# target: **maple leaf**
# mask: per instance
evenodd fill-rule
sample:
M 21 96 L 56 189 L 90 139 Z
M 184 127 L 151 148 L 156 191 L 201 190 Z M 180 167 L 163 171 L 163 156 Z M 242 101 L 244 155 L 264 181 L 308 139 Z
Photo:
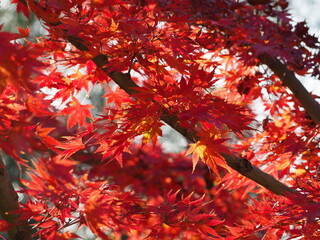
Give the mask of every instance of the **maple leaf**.
M 126 103 L 126 102 L 130 102 L 131 99 L 130 99 L 128 94 L 123 90 L 118 87 L 117 86 L 115 90 L 112 90 L 110 86 L 108 85 L 107 84 L 106 91 L 107 92 L 104 96 L 102 96 L 107 98 L 107 103 L 112 103 L 118 105 L 116 106 L 120 106 Z
M 103 223 L 108 220 L 106 219 L 104 214 L 100 214 L 104 211 L 104 207 L 103 207 L 106 202 L 105 198 L 104 197 L 100 192 L 101 191 L 96 191 L 91 194 L 91 195 L 89 199 L 87 200 L 84 211 L 86 222 L 86 223 L 93 233 L 102 238 L 103 239 L 107 239 L 109 238 L 105 231 L 106 226 Z
M 30 33 L 30 28 L 28 27 L 25 29 L 18 27 L 17 27 L 19 32 L 21 35 L 21 37 L 28 37 Z
M 36 131 L 37 135 L 41 138 L 43 142 L 49 149 L 53 150 L 57 149 L 54 147 L 60 144 L 60 142 L 54 138 L 48 135 L 56 128 L 44 128 L 40 125 L 38 125 L 36 129 Z
M 92 119 L 92 117 L 91 113 L 89 109 L 94 107 L 90 105 L 81 105 L 79 101 L 75 98 L 73 97 L 71 102 L 68 103 L 68 106 L 59 113 L 61 115 L 68 115 L 67 126 L 69 129 L 78 124 L 79 126 L 80 127 L 84 125 L 86 118 L 88 118 Z
M 186 155 L 192 154 L 193 170 L 194 171 L 197 164 L 199 160 L 200 159 L 204 159 L 205 149 L 206 151 L 206 146 L 201 144 L 198 141 L 197 143 L 191 144 L 188 145 L 190 146 L 186 153 Z
M 220 153 L 230 154 L 230 152 L 226 145 L 223 143 L 229 139 L 220 139 L 221 132 L 227 131 L 226 129 L 222 129 L 222 131 L 215 127 L 211 127 L 208 131 L 199 131 L 198 135 L 201 137 L 199 141 L 195 143 L 188 145 L 190 146 L 186 153 L 186 155 L 192 154 L 193 170 L 194 171 L 197 164 L 200 159 L 205 163 L 219 176 L 219 172 L 216 165 L 218 165 L 224 168 L 229 169 L 225 161 Z
M 49 116 L 54 114 L 53 109 L 52 105 L 51 107 L 52 102 L 49 100 L 44 100 L 45 96 L 44 94 L 39 94 L 35 96 L 29 95 L 26 101 L 26 106 L 28 110 L 37 116 L 42 116 L 46 115 Z
M 80 150 L 85 148 L 81 138 L 79 137 L 64 136 L 66 137 L 62 137 L 68 140 L 67 141 L 61 142 L 55 145 L 56 148 L 64 149 L 64 151 L 60 152 L 60 155 L 64 156 L 62 157 L 64 158 L 68 158 L 75 153 Z
M 29 21 L 30 19 L 30 15 L 29 10 L 27 6 L 26 2 L 24 2 L 17 0 L 12 0 L 13 5 L 14 4 L 17 4 L 17 11 L 18 13 L 22 11 L 25 17 L 26 16 L 28 19 Z
M 203 213 L 205 206 L 209 203 L 204 203 L 205 194 L 199 198 L 192 201 L 194 193 L 190 193 L 187 197 L 182 197 L 180 201 L 177 196 L 180 190 L 173 193 L 171 191 L 167 194 L 166 199 L 167 202 L 160 206 L 159 211 L 163 216 L 165 223 L 171 226 L 180 226 L 183 228 L 190 228 L 196 230 L 205 234 L 214 236 L 219 237 L 219 235 L 212 227 L 220 224 L 224 222 L 224 221 L 219 220 L 213 212 L 209 213 Z
M 84 212 L 84 216 L 87 224 L 93 233 L 104 239 L 108 239 L 108 235 L 104 232 L 109 228 L 112 228 L 117 231 L 123 231 L 124 229 L 129 231 L 133 229 L 138 229 L 138 224 L 144 221 L 144 217 L 139 218 L 134 216 L 139 213 L 142 209 L 139 205 L 143 203 L 139 198 L 129 192 L 120 192 L 118 187 L 106 185 L 104 189 L 100 189 L 92 191 L 89 196 L 85 203 Z M 100 213 L 104 212 L 104 214 Z
M 140 125 L 140 127 L 144 129 L 142 134 L 143 134 L 142 142 L 144 143 L 148 143 L 151 139 L 152 141 L 152 142 L 155 146 L 158 136 L 162 136 L 162 131 L 160 127 L 164 124 L 156 120 L 158 120 L 159 119 L 148 118 L 150 119 L 143 120 Z

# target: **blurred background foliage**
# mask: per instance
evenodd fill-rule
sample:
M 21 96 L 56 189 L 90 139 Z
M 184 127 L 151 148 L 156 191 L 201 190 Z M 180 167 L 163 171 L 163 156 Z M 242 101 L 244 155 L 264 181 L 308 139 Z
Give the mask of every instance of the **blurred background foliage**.
M 10 0 L 3 0 L 1 1 L 0 2 L 0 25 L 3 25 L 1 31 L 15 32 L 19 32 L 18 31 L 16 27 L 18 26 L 21 28 L 26 28 L 28 25 L 30 28 L 31 36 L 36 37 L 44 34 L 45 30 L 41 25 L 37 18 L 36 18 L 34 14 L 30 14 L 30 20 L 25 17 L 23 13 L 19 13 L 19 15 L 16 11 L 16 7 L 13 3 L 12 5 Z

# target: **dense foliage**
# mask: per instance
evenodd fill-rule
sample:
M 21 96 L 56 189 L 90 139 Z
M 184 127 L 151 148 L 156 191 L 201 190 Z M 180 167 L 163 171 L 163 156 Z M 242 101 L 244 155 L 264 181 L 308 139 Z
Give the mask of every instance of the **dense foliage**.
M 307 92 L 295 76 L 302 75 L 320 78 L 320 55 L 318 38 L 309 34 L 306 22 L 292 23 L 287 0 L 170 0 L 13 0 L 17 10 L 29 18 L 31 13 L 38 17 L 47 32 L 45 36 L 34 38 L 28 29 L 18 28 L 18 33 L 0 32 L 0 149 L 17 163 L 21 169 L 27 168 L 27 177 L 21 178 L 22 187 L 16 190 L 23 199 L 18 203 L 5 167 L 1 167 L 1 210 L 0 231 L 7 231 L 12 239 L 69 239 L 78 237 L 76 228 L 88 227 L 95 236 L 105 239 L 273 239 L 301 237 L 308 239 L 320 239 L 320 199 L 319 134 L 320 108 L 315 96 Z M 165 124 L 181 134 L 189 143 L 188 148 L 179 153 L 167 153 L 159 141 Z M 99 103 L 92 95 L 98 85 L 103 93 Z M 69 226 L 75 226 L 71 232 Z

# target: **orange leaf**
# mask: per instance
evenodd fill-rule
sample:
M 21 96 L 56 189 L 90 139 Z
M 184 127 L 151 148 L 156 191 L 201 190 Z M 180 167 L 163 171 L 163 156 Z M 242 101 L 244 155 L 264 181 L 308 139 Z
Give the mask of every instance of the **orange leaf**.
M 190 147 L 186 153 L 186 155 L 188 155 L 192 153 L 193 171 L 194 171 L 197 164 L 199 160 L 199 158 L 204 159 L 204 153 L 206 149 L 206 146 L 201 144 L 199 143 L 201 142 L 198 142 L 194 144 L 189 144 Z
M 83 146 L 82 140 L 81 138 L 67 137 L 67 136 L 63 138 L 65 138 L 69 141 L 61 143 L 57 145 L 56 146 L 56 147 L 61 149 L 65 149 L 66 150 L 60 153 L 60 154 L 64 156 L 64 158 L 68 158 L 76 152 L 82 149 L 84 149 L 84 144 Z
M 102 238 L 103 239 L 109 239 L 109 238 L 104 232 L 105 225 L 103 224 L 106 220 L 104 219 L 105 215 L 103 214 L 104 210 L 103 206 L 105 203 L 103 196 L 100 192 L 101 191 L 94 191 L 89 198 L 86 203 L 84 213 L 85 211 L 85 217 L 87 225 L 93 233 Z
M 30 28 L 28 27 L 25 29 L 18 27 L 17 27 L 19 32 L 21 35 L 21 37 L 28 37 L 30 32 Z

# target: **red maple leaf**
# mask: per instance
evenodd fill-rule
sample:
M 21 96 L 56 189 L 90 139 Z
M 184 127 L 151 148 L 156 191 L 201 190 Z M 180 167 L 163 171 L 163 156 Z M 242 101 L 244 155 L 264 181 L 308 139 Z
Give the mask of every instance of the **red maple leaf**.
M 71 102 L 68 103 L 68 107 L 67 107 L 61 111 L 60 115 L 68 115 L 67 125 L 68 129 L 69 129 L 78 124 L 79 126 L 80 127 L 84 125 L 85 121 L 87 118 L 92 119 L 92 117 L 91 113 L 89 109 L 93 108 L 93 106 L 91 105 L 81 105 L 81 104 L 77 99 L 73 97 Z

